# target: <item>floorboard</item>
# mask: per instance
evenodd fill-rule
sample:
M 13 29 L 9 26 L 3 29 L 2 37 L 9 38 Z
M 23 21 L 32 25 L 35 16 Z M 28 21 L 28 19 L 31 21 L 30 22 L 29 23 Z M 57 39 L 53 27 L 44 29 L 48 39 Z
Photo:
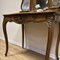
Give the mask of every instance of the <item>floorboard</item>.
M 1 40 L 0 41 L 0 60 L 46 60 L 44 59 L 45 57 L 44 56 L 40 54 L 30 50 L 26 49 L 22 49 L 21 47 L 11 44 L 9 44 L 9 49 L 8 56 L 6 58 L 4 54 L 5 52 L 5 42 Z M 49 60 L 53 60 L 55 59 L 51 59 Z

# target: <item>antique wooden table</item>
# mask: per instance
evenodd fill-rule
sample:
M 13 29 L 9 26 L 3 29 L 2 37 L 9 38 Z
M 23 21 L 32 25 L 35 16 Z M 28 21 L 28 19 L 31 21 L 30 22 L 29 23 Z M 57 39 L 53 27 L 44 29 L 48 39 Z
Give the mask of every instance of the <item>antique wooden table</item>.
M 48 10 L 43 12 L 33 12 L 32 10 L 31 12 L 20 12 L 20 13 L 14 13 L 14 14 L 6 14 L 4 15 L 4 20 L 3 20 L 3 32 L 4 32 L 5 40 L 6 41 L 6 53 L 5 53 L 5 56 L 7 56 L 7 53 L 8 53 L 8 37 L 7 37 L 6 25 L 8 22 L 14 22 L 18 24 L 22 24 L 22 48 L 24 48 L 24 25 L 25 23 L 30 23 L 33 22 L 33 23 L 42 23 L 42 22 L 46 22 L 47 23 L 47 27 L 48 27 L 48 41 L 47 41 L 46 56 L 45 56 L 45 60 L 49 60 L 49 54 L 50 54 L 51 45 L 52 45 L 53 31 L 54 31 L 54 27 L 53 27 L 53 24 L 55 20 L 55 11 L 52 10 Z M 58 60 L 58 47 L 57 47 L 57 49 L 56 49 L 56 57 L 57 57 L 57 60 Z M 59 37 L 58 37 L 58 40 L 59 40 Z M 59 33 L 60 34 L 60 33 Z M 57 42 L 58 43 L 58 42 Z M 58 46 L 58 45 L 57 45 Z

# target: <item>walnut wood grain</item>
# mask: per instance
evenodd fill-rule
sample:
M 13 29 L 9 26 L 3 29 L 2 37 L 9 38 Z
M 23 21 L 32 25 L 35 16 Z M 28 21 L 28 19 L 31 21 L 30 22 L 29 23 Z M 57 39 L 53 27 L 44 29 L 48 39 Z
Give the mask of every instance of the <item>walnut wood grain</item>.
M 20 13 L 12 14 L 8 14 L 4 15 L 3 26 L 3 30 L 6 43 L 6 51 L 5 55 L 7 56 L 8 50 L 8 40 L 6 28 L 6 24 L 9 22 L 14 22 L 18 24 L 22 24 L 22 46 L 24 49 L 24 24 L 27 23 L 33 22 L 34 23 L 39 23 L 44 22 L 48 23 L 48 39 L 47 44 L 46 53 L 45 60 L 49 60 L 49 56 L 52 43 L 53 31 L 53 27 L 52 29 L 53 25 L 52 24 L 54 21 L 55 12 L 51 11 L 46 11 L 48 12 L 41 12 L 43 13 L 39 12 L 40 13 L 37 12 L 33 13 L 35 12 L 31 13 L 33 12 Z
M 6 28 L 6 25 L 8 21 L 7 19 L 6 21 L 4 17 L 3 24 L 3 31 L 5 39 L 6 45 L 6 49 L 5 56 L 7 56 L 8 50 L 8 40 Z
M 48 20 L 48 39 L 47 44 L 46 53 L 45 60 L 49 60 L 50 51 L 51 49 L 52 41 L 54 30 L 53 24 L 55 19 L 55 15 L 54 17 L 49 17 Z

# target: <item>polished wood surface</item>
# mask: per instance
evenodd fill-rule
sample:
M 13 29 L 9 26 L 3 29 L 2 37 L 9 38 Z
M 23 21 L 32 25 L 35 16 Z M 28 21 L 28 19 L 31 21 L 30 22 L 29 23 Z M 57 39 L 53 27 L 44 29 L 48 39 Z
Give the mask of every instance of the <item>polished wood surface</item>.
M 8 40 L 6 28 L 6 24 L 9 22 L 14 22 L 20 24 L 22 24 L 22 46 L 24 49 L 24 24 L 27 23 L 33 22 L 34 23 L 39 23 L 44 22 L 48 23 L 47 27 L 48 25 L 48 39 L 47 44 L 46 53 L 45 60 L 49 60 L 49 56 L 52 43 L 52 41 L 53 29 L 52 29 L 55 16 L 54 14 L 56 13 L 52 10 L 53 11 L 48 11 L 44 12 L 46 11 L 42 12 L 26 12 L 22 13 L 21 11 L 21 13 L 9 14 L 4 15 L 3 26 L 3 30 L 5 38 L 6 44 L 6 51 L 5 55 L 7 56 L 8 50 Z

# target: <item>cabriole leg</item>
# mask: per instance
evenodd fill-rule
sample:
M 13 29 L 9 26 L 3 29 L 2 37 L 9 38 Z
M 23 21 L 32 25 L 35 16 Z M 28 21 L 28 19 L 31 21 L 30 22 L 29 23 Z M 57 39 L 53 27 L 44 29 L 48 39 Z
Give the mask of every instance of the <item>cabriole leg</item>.
M 3 20 L 3 31 L 5 39 L 6 45 L 6 49 L 5 56 L 7 56 L 8 50 L 8 40 L 6 28 L 6 25 L 8 21 L 7 20 Z

